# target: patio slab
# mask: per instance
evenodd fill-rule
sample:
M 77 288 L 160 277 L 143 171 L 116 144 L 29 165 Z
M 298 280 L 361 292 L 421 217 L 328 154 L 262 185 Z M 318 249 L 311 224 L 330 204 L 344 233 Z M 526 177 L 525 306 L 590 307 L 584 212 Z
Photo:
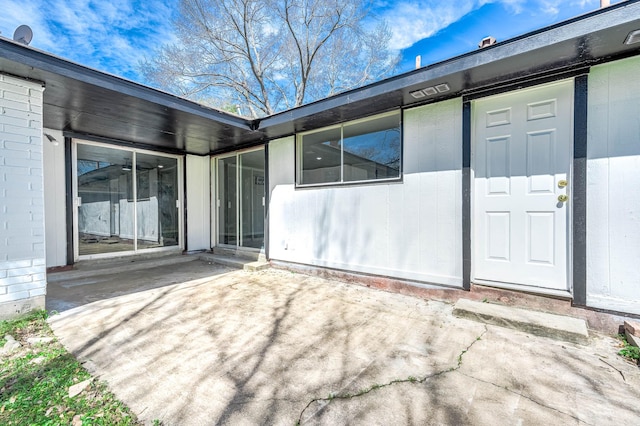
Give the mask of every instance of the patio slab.
M 475 424 L 633 424 L 640 416 L 640 369 L 617 356 L 617 341 L 593 332 L 586 345 L 562 342 L 452 316 L 452 304 L 415 298 L 284 271 L 268 270 L 259 272 L 221 271 L 216 275 L 93 302 L 50 317 L 51 326 L 62 343 L 85 364 L 91 373 L 108 382 L 111 389 L 148 425 L 159 419 L 164 425 L 345 424 Z

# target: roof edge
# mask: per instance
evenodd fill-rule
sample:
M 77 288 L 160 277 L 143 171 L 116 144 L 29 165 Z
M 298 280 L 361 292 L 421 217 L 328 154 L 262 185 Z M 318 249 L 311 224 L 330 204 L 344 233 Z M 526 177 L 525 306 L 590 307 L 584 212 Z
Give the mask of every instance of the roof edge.
M 0 57 L 27 66 L 106 89 L 132 96 L 151 102 L 203 117 L 213 119 L 228 125 L 240 128 L 244 130 L 251 129 L 254 120 L 243 118 L 149 86 L 112 74 L 83 65 L 30 46 L 27 46 L 4 37 L 0 35 Z M 20 78 L 29 78 L 24 75 Z

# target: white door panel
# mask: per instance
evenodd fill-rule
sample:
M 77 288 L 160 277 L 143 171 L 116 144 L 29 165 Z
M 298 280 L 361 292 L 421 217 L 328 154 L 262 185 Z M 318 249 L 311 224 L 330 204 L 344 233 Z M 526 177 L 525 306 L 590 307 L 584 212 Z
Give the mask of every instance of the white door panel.
M 568 194 L 569 186 L 563 187 L 561 182 L 569 179 L 572 143 L 572 113 L 573 81 L 566 81 L 474 101 L 473 107 L 474 155 L 474 211 L 473 215 L 474 277 L 475 281 L 486 281 L 559 290 L 568 290 L 568 265 L 569 205 L 557 198 Z

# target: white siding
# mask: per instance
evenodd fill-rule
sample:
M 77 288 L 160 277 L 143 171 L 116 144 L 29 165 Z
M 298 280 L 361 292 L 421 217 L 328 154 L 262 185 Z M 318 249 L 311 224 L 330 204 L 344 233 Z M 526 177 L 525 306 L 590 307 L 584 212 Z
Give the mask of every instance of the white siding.
M 42 101 L 43 89 L 40 85 L 0 74 L 0 189 L 2 200 L 0 207 L 0 311 L 0 319 L 6 318 L 37 308 L 44 308 L 44 298 L 46 287 L 43 173 L 42 122 Z
M 316 188 L 295 189 L 295 141 L 292 137 L 270 142 L 269 154 L 270 186 L 270 259 L 280 260 L 426 282 L 457 286 L 462 284 L 461 198 L 461 100 L 453 100 L 405 111 L 404 116 L 404 169 L 402 182 Z
M 186 155 L 186 205 L 187 211 L 186 215 L 187 219 L 187 251 L 206 250 L 211 249 L 210 240 L 211 233 L 210 228 L 211 221 L 210 210 L 210 175 L 209 170 L 210 158 L 207 156 Z
M 640 314 L 640 277 L 638 265 L 640 258 L 640 170 L 640 80 L 634 77 L 640 75 L 640 57 L 635 57 L 595 67 L 591 71 L 589 79 L 587 194 L 587 304 L 594 307 Z
M 46 244 L 46 266 L 51 267 L 67 265 L 66 254 L 67 247 L 66 226 L 65 152 L 64 136 L 62 132 L 44 128 L 44 133 L 54 137 L 57 145 L 43 137 L 44 179 L 45 228 Z

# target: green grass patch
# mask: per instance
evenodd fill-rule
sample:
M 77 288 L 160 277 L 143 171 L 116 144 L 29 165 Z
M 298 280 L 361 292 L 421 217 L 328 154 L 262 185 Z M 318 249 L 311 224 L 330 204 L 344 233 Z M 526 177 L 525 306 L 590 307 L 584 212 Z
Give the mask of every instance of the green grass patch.
M 45 311 L 40 311 L 20 319 L 9 321 L 0 321 L 0 343 L 4 346 L 6 333 L 12 335 L 22 346 L 10 353 L 0 355 L 0 425 L 60 425 L 79 424 L 80 419 L 83 425 L 137 425 L 141 424 L 124 404 L 117 400 L 104 383 L 93 380 L 85 390 L 73 398 L 69 398 L 69 387 L 92 377 L 81 365 L 55 338 L 46 321 L 47 315 Z M 26 342 L 29 337 L 52 337 L 54 341 L 30 345 Z
M 5 335 L 10 333 L 16 340 L 20 340 L 17 336 L 24 334 L 42 332 L 43 334 L 48 332 L 47 336 L 53 336 L 46 323 L 47 315 L 46 311 L 42 310 L 43 311 L 36 311 L 26 316 L 10 321 L 0 321 L 0 346 L 4 346 L 6 342 Z
M 637 363 L 640 359 L 640 348 L 629 344 L 624 334 L 619 334 L 618 337 L 621 341 L 622 347 L 619 351 L 618 354 Z

